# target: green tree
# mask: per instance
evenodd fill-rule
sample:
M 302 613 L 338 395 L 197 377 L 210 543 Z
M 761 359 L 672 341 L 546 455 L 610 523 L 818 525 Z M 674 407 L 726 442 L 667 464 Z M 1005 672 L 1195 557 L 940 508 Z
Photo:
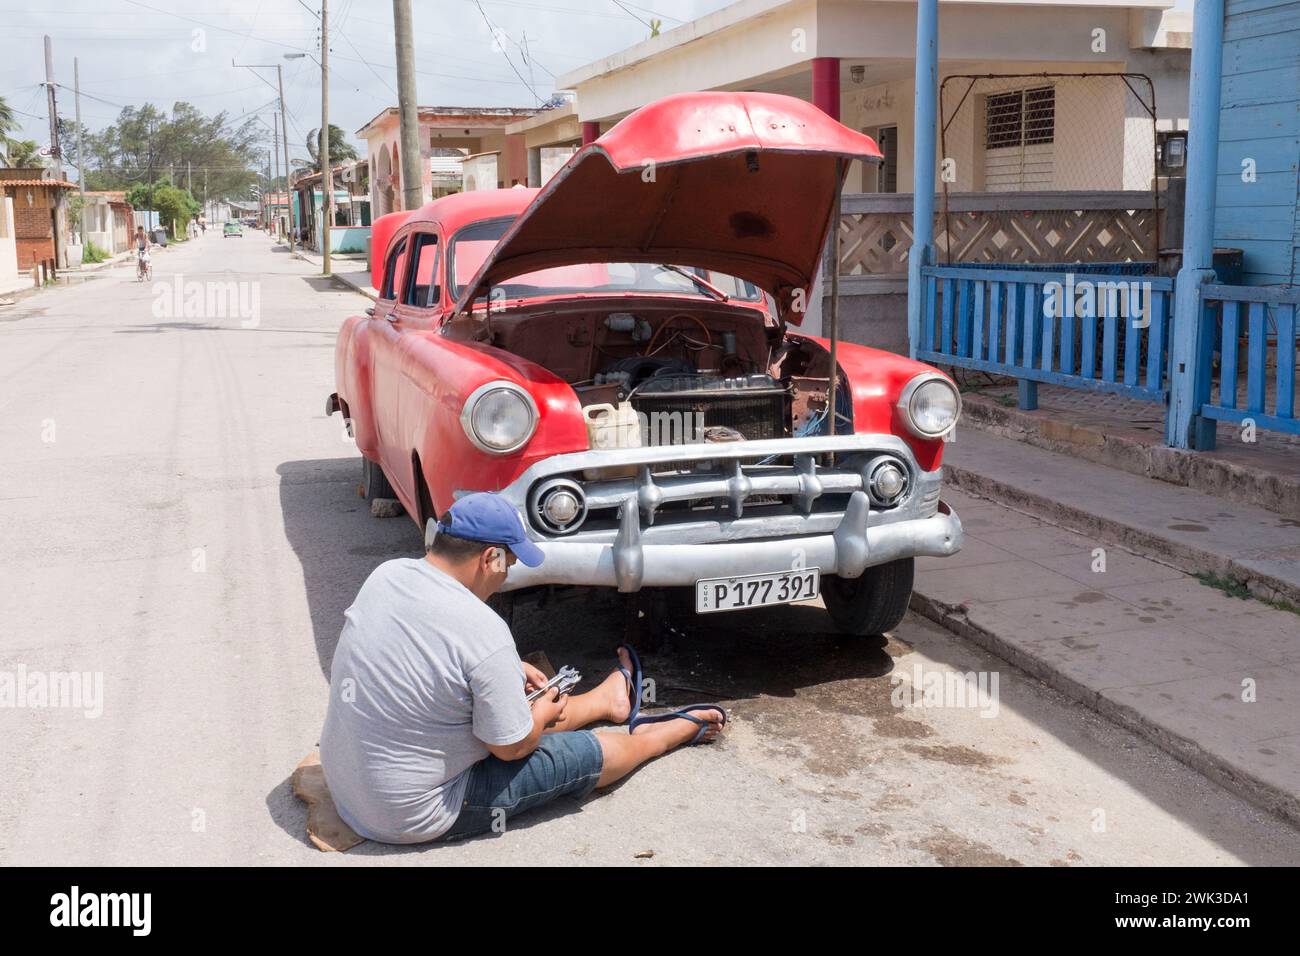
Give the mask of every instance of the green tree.
M 223 111 L 210 117 L 186 102 L 176 102 L 168 114 L 152 104 L 122 109 L 115 123 L 96 134 L 83 135 L 88 188 L 128 190 L 134 185 L 176 181 L 181 183 L 188 167 L 192 172 L 193 193 L 203 195 L 205 169 L 208 198 L 221 199 L 243 196 L 260 175 L 257 170 L 270 136 L 251 119 L 236 126 Z
M 346 140 L 344 130 L 330 123 L 329 155 L 331 167 L 341 163 L 357 159 L 358 155 L 354 147 Z M 320 128 L 309 131 L 306 146 L 310 156 L 310 160 L 294 159 L 293 163 L 302 172 L 320 172 L 319 148 L 320 144 Z
M 200 211 L 201 205 L 188 191 L 167 183 L 156 187 L 153 191 L 154 206 L 163 221 L 169 223 L 171 235 L 176 238 L 181 232 L 185 224 Z
M 27 168 L 40 167 L 44 165 L 44 161 L 40 154 L 38 145 L 35 141 L 6 138 L 6 145 L 7 165 L 12 168 Z

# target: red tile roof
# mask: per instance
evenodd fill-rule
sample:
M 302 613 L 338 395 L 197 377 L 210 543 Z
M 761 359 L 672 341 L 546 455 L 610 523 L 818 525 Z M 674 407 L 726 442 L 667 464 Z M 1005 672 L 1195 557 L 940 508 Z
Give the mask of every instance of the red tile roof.
M 59 180 L 31 179 L 0 179 L 0 188 L 12 186 L 42 186 L 72 189 L 78 188 L 76 184 L 70 182 Z

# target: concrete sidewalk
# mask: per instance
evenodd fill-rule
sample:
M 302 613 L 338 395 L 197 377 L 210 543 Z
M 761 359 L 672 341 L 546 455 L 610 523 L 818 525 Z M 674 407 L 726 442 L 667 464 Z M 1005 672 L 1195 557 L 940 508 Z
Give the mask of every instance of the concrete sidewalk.
M 960 515 L 967 534 L 963 551 L 951 558 L 920 558 L 912 608 L 969 639 L 1153 742 L 1179 759 L 1255 803 L 1300 823 L 1300 616 L 1255 600 L 1229 596 L 1162 560 L 1152 560 L 1104 540 L 957 488 L 949 481 L 944 494 Z M 1078 508 L 1099 515 L 1141 512 L 1153 523 L 1205 522 L 1201 549 L 1240 547 L 1236 523 L 1211 524 L 1209 515 L 1164 498 L 1157 482 L 1111 472 L 1116 480 L 1132 477 L 1148 486 L 1138 498 L 1132 489 L 1112 488 L 1109 500 L 1098 500 L 1056 474 L 1037 473 L 1048 494 L 1075 497 Z M 966 430 L 948 450 L 954 472 L 985 454 L 1009 450 L 974 447 L 983 437 Z M 1215 501 L 1216 512 L 1242 507 Z M 1022 469 L 1026 463 L 1013 460 L 1007 468 Z
M 368 263 L 364 257 L 355 257 L 334 255 L 332 259 L 332 275 L 351 288 L 373 301 L 378 298 L 378 291 L 371 284 L 371 275 Z M 323 259 L 318 253 L 298 247 L 295 251 L 295 256 L 319 269 L 323 267 Z
M 1256 504 L 1239 503 L 1160 480 L 1148 478 L 975 429 L 966 429 L 945 451 L 945 480 L 952 485 L 1097 538 L 1104 543 L 1119 545 L 1193 575 L 1213 575 L 1238 582 L 1260 598 L 1300 606 L 1300 514 L 1286 515 Z

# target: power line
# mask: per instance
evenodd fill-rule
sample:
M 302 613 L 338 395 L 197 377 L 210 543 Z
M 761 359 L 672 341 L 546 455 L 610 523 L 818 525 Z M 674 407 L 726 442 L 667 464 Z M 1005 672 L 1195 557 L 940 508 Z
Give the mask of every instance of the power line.
M 521 83 L 527 87 L 539 104 L 542 102 L 535 89 L 529 84 L 515 66 L 503 46 L 501 52 L 507 63 L 515 73 Z M 474 0 L 476 7 L 494 39 L 499 35 L 499 31 L 490 21 L 479 0 Z M 500 31 L 500 35 L 505 35 L 504 31 Z
M 625 12 L 631 17 L 637 20 L 647 27 L 653 29 L 652 25 L 648 22 L 635 14 L 626 6 L 618 0 L 612 0 L 613 3 Z

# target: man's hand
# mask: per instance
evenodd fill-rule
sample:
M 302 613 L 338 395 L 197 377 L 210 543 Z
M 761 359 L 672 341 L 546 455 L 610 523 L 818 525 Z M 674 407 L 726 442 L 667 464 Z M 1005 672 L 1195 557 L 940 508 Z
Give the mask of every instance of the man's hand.
M 548 679 L 543 672 L 530 663 L 521 661 L 521 663 L 526 682 L 525 687 L 525 693 L 531 693 L 542 687 L 547 683 Z
M 540 719 L 543 727 L 549 729 L 563 719 L 568 695 L 558 696 L 558 691 L 553 688 L 535 701 L 533 703 L 535 719 Z

